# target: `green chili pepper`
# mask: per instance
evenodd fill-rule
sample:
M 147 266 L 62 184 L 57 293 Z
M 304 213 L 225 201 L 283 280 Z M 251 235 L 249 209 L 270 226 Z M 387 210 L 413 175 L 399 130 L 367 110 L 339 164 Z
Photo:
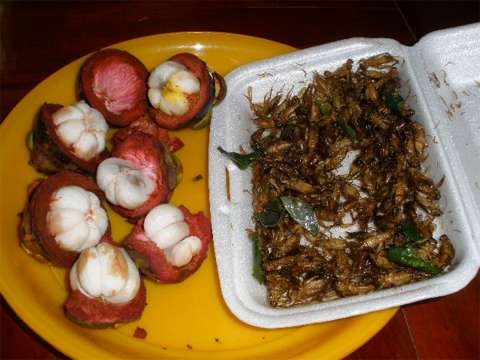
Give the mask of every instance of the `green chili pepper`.
M 261 155 L 263 151 L 259 149 L 251 153 L 247 154 L 242 154 L 234 152 L 228 152 L 223 149 L 224 148 L 218 147 L 217 150 L 223 154 L 233 162 L 235 163 L 237 167 L 243 170 L 247 169 L 250 165 L 257 157 Z
M 269 201 L 262 212 L 258 215 L 258 219 L 263 226 L 268 227 L 273 227 L 277 225 L 280 221 L 283 215 L 285 210 L 283 207 L 282 203 L 278 197 Z
M 431 273 L 436 275 L 443 270 L 429 261 L 424 260 L 417 257 L 415 249 L 409 246 L 406 247 L 391 247 L 387 249 L 387 258 L 391 261 L 400 265 L 413 268 L 422 271 Z
M 294 220 L 301 225 L 314 236 L 318 235 L 320 232 L 320 227 L 314 210 L 311 206 L 299 199 L 295 197 L 289 196 L 284 196 L 280 198 L 285 209 Z
M 357 141 L 356 133 L 354 129 L 346 123 L 344 119 L 340 116 L 337 120 L 339 125 L 342 129 L 349 137 L 352 141 L 352 142 L 356 143 Z
M 422 236 L 417 227 L 415 223 L 410 218 L 402 223 L 402 230 L 405 236 L 411 241 L 416 242 L 422 239 Z
M 253 269 L 252 274 L 257 281 L 262 284 L 266 283 L 265 282 L 265 276 L 264 271 L 262 267 L 261 251 L 259 246 L 257 237 L 253 235 L 249 238 L 251 238 L 253 247 Z
M 397 94 L 392 91 L 391 91 L 387 93 L 387 103 L 389 107 L 394 113 L 398 115 L 402 115 L 402 111 L 401 106 L 403 99 L 400 95 Z

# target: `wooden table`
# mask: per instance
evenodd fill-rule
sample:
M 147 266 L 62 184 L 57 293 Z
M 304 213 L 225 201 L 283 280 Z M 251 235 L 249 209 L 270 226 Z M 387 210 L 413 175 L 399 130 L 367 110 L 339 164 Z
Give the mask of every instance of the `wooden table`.
M 480 20 L 479 2 L 473 1 L 340 1 L 229 1 L 212 0 L 208 1 L 109 2 L 51 3 L 35 2 L 31 3 L 19 2 L 0 3 L 1 40 L 0 45 L 0 120 L 4 118 L 20 99 L 39 82 L 59 68 L 82 55 L 119 41 L 152 34 L 187 30 L 235 32 L 267 38 L 301 48 L 355 36 L 380 37 L 393 38 L 407 45 L 413 44 L 423 35 L 433 30 L 475 22 Z M 452 296 L 403 307 L 382 331 L 348 357 L 352 359 L 381 358 L 441 358 L 476 359 L 480 358 L 479 343 L 479 311 L 480 275 L 467 288 Z M 2 299 L 1 314 L 1 358 L 66 358 L 41 339 L 20 320 Z

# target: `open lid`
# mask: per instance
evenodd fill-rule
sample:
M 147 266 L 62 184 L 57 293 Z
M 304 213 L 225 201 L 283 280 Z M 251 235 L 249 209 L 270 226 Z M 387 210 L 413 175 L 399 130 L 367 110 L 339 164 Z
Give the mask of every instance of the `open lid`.
M 470 25 L 432 32 L 423 37 L 410 51 L 412 62 L 418 64 L 413 69 L 438 131 L 440 135 L 446 135 L 441 140 L 449 155 L 449 159 L 457 177 L 465 180 L 458 182 L 458 190 L 462 197 L 472 229 L 478 229 L 480 225 L 480 22 Z M 477 254 L 480 254 L 480 236 L 475 235 Z

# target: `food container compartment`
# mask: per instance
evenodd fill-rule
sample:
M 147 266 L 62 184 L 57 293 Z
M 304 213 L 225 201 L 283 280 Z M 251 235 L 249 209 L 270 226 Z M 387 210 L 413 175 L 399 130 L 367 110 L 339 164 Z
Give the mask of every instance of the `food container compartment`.
M 408 47 L 390 39 L 353 38 L 303 50 L 240 67 L 227 76 L 228 96 L 214 111 L 210 134 L 209 157 L 209 176 L 210 202 L 216 259 L 223 297 L 230 310 L 241 320 L 251 325 L 268 328 L 288 327 L 338 319 L 445 295 L 455 292 L 467 285 L 478 271 L 480 260 L 479 251 L 480 237 L 476 231 L 480 226 L 479 189 L 473 192 L 475 181 L 479 182 L 480 122 L 478 110 L 480 106 L 480 23 L 469 26 L 431 33 L 413 47 Z M 440 189 L 442 195 L 440 205 L 444 213 L 437 222 L 436 238 L 445 232 L 451 239 L 457 253 L 449 272 L 430 279 L 402 286 L 316 304 L 286 308 L 273 308 L 267 303 L 265 286 L 258 283 L 252 276 L 253 262 L 252 244 L 245 230 L 255 228 L 252 219 L 251 172 L 240 170 L 216 150 L 220 146 L 229 151 L 238 151 L 241 145 L 248 148 L 250 135 L 255 129 L 252 119 L 252 113 L 246 96 L 248 87 L 252 88 L 254 101 L 261 101 L 269 91 L 297 92 L 313 71 L 334 70 L 350 58 L 356 61 L 387 51 L 401 60 L 398 66 L 403 84 L 402 94 L 416 114 L 415 118 L 424 126 L 428 136 L 428 158 L 424 164 L 429 175 L 437 182 L 444 175 L 446 180 Z M 429 78 L 429 73 L 440 70 L 449 62 L 458 64 L 447 74 L 451 89 L 467 98 L 454 120 L 441 108 L 440 89 Z

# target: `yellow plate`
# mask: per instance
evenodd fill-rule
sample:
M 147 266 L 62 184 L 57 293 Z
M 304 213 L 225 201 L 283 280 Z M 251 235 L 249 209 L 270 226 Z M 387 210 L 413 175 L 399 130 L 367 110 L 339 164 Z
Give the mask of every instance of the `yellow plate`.
M 75 101 L 75 80 L 84 57 L 62 68 L 34 88 L 13 110 L 0 127 L 0 201 L 1 205 L 0 222 L 1 235 L 0 250 L 0 290 L 7 301 L 24 321 L 51 344 L 66 354 L 75 358 L 206 358 L 210 359 L 245 358 L 340 358 L 360 346 L 381 329 L 397 310 L 392 309 L 338 321 L 289 329 L 269 330 L 251 327 L 237 320 L 228 310 L 222 299 L 217 276 L 213 250 L 209 252 L 208 258 L 196 274 L 182 283 L 174 285 L 158 285 L 147 281 L 147 307 L 142 318 L 137 322 L 125 325 L 117 329 L 98 330 L 84 329 L 72 323 L 64 317 L 61 307 L 67 296 L 65 271 L 38 263 L 23 252 L 18 245 L 16 230 L 19 213 L 24 205 L 28 183 L 40 176 L 28 165 L 28 153 L 24 141 L 42 102 L 69 104 Z M 219 73 L 225 74 L 242 64 L 292 51 L 292 47 L 264 39 L 224 33 L 200 33 L 161 34 L 127 41 L 112 46 L 129 51 L 140 59 L 149 69 L 178 52 L 191 52 L 197 54 Z M 184 165 L 184 176 L 172 199 L 175 204 L 184 204 L 192 210 L 208 212 L 207 159 L 208 129 L 198 130 L 184 130 L 176 133 L 186 145 L 178 154 Z M 118 242 L 129 232 L 130 226 L 119 216 L 110 211 L 114 237 Z M 143 341 L 132 336 L 137 325 L 146 329 L 149 335 Z M 192 181 L 199 174 L 204 178 L 199 181 Z

